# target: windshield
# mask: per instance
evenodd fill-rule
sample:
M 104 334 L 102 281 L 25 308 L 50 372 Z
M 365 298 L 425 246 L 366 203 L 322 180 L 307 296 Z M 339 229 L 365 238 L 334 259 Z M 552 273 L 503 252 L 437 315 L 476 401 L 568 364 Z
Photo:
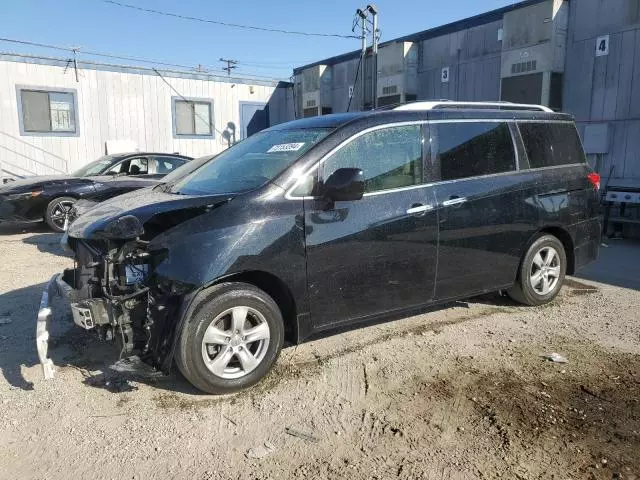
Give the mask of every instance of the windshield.
M 163 177 L 163 183 L 172 183 L 182 178 L 191 173 L 207 162 L 212 159 L 216 155 L 208 155 L 186 162 L 185 164 L 174 170 L 170 173 Z
M 174 185 L 170 192 L 190 195 L 201 195 L 242 192 L 254 189 L 274 178 L 328 134 L 332 130 L 324 128 L 311 129 L 277 130 L 260 132 L 244 140 L 223 152 L 206 164 Z
M 103 172 L 106 168 L 112 164 L 113 158 L 112 156 L 106 155 L 86 165 L 73 173 L 72 175 L 78 177 L 82 177 L 86 176 L 97 175 Z

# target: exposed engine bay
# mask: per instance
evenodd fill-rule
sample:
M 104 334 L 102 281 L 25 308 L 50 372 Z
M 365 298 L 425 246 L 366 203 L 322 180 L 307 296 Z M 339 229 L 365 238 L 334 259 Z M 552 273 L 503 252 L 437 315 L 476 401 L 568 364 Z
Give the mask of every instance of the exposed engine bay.
M 162 252 L 152 254 L 147 250 L 148 242 L 137 238 L 130 240 L 89 240 L 68 238 L 68 247 L 75 253 L 75 268 L 63 271 L 62 280 L 71 287 L 70 302 L 74 322 L 83 329 L 95 331 L 101 340 L 114 343 L 119 352 L 120 358 L 135 354 L 148 363 L 161 368 L 169 346 L 161 341 L 166 337 L 166 316 L 179 301 L 171 292 L 164 292 L 158 283 L 151 284 L 153 267 L 163 256 Z

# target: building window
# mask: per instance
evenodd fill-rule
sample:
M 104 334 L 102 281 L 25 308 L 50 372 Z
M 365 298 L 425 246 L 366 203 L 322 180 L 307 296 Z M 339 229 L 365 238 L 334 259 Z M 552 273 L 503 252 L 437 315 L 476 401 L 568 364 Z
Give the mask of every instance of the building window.
M 173 120 L 174 136 L 184 138 L 200 138 L 204 137 L 209 138 L 214 138 L 213 117 L 213 102 L 206 99 L 196 99 L 177 97 L 173 97 Z
M 50 90 L 38 88 L 18 87 L 18 101 L 20 128 L 21 135 L 77 135 L 77 114 L 76 91 L 67 89 Z

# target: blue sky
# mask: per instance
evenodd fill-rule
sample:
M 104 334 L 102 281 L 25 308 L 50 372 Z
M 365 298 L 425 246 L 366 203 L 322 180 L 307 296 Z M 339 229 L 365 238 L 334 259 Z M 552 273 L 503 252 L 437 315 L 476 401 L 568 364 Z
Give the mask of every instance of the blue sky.
M 0 18 L 0 36 L 62 46 L 77 46 L 81 49 L 146 58 L 185 65 L 207 65 L 209 70 L 221 68 L 220 57 L 240 60 L 238 72 L 288 78 L 293 67 L 359 48 L 359 40 L 297 36 L 266 32 L 259 32 L 201 23 L 136 11 L 95 0 L 3 0 Z M 200 0 L 120 0 L 133 5 L 185 15 L 229 22 L 277 28 L 349 35 L 355 10 L 366 6 L 366 1 L 340 0 L 325 0 L 320 2 L 275 0 L 269 1 L 246 0 L 241 2 Z M 515 0 L 377 0 L 383 41 L 447 23 L 515 3 Z M 0 51 L 42 54 L 66 57 L 64 52 L 0 42 Z M 94 57 L 84 56 L 80 53 L 80 58 L 105 61 Z

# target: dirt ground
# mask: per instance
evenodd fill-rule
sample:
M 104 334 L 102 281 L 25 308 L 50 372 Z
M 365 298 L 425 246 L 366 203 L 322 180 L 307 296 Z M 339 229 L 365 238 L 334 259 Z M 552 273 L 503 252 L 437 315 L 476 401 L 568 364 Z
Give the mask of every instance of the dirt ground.
M 109 368 L 115 353 L 60 317 L 56 318 L 50 352 L 58 370 L 56 379 L 44 382 L 34 345 L 35 318 L 41 291 L 50 276 L 72 262 L 59 249 L 57 236 L 37 227 L 24 232 L 4 228 L 0 237 L 0 479 L 128 478 L 251 479 L 293 478 L 300 479 L 476 479 L 497 478 L 520 479 L 640 479 L 640 291 L 610 283 L 571 278 L 556 302 L 541 308 L 523 308 L 496 294 L 460 302 L 418 316 L 350 331 L 285 349 L 270 377 L 254 388 L 233 396 L 217 397 L 200 394 L 177 375 L 161 378 L 151 372 L 122 373 L 128 363 Z M 619 273 L 628 265 L 614 254 L 623 244 L 611 244 L 601 258 L 619 262 Z M 556 351 L 569 361 L 555 364 L 540 356 Z M 625 244 L 623 248 L 640 257 L 640 244 Z M 598 278 L 592 269 L 589 278 Z

